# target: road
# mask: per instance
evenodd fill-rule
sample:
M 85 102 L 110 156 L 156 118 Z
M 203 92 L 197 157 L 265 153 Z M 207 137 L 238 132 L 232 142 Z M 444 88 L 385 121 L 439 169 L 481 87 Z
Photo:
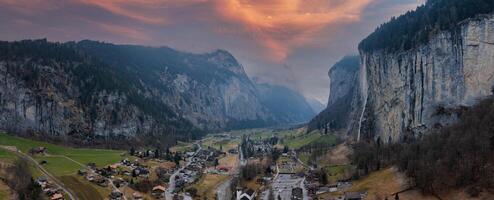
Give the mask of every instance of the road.
M 170 177 L 168 187 L 165 193 L 166 200 L 172 200 L 176 186 L 175 185 L 176 181 L 175 180 L 176 176 L 178 175 L 180 171 L 186 168 L 190 164 L 193 157 L 198 154 L 202 147 L 200 144 L 200 142 L 197 142 L 194 144 L 198 146 L 198 148 L 196 151 L 192 156 L 187 159 L 186 165 L 175 171 Z M 185 196 L 184 195 L 184 199 L 188 199 L 191 197 Z
M 229 191 L 231 183 L 232 183 L 233 177 L 230 177 L 227 181 L 223 182 L 217 189 L 217 199 L 220 200 L 229 200 L 233 194 Z M 247 160 L 244 157 L 243 152 L 239 144 L 238 148 L 239 156 L 240 161 L 238 162 L 237 169 L 235 172 L 234 176 L 238 176 L 238 175 L 240 171 L 240 167 L 244 166 L 247 164 Z
M 304 196 L 303 199 L 308 199 L 308 194 L 305 188 L 304 182 L 305 178 L 296 177 L 290 174 L 279 174 L 277 178 L 273 181 L 272 185 L 272 189 L 275 197 L 276 199 L 279 195 L 280 196 L 282 200 L 290 200 L 291 198 L 292 193 L 292 189 L 298 187 L 302 188 Z M 266 194 L 265 194 L 263 199 L 267 200 L 268 199 Z
M 15 153 L 15 154 L 24 159 L 30 161 L 49 179 L 59 188 L 60 188 L 68 195 L 70 199 L 74 200 L 78 200 L 77 196 L 69 189 L 65 187 L 63 183 L 54 176 L 52 175 L 46 170 L 34 159 L 30 156 L 24 153 L 19 150 L 16 151 L 12 151 L 12 148 L 7 147 L 3 146 L 0 146 L 2 148 Z

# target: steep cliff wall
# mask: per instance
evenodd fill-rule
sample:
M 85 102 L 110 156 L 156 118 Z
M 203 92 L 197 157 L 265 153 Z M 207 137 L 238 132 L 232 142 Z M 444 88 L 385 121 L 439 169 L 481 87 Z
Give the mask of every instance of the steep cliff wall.
M 169 141 L 193 138 L 206 131 L 243 127 L 261 126 L 277 122 L 261 103 L 255 86 L 246 75 L 242 66 L 228 52 L 220 50 L 205 54 L 195 54 L 180 52 L 167 48 L 154 48 L 125 45 L 117 45 L 88 41 L 64 43 L 51 43 L 44 40 L 9 42 L 0 42 L 0 129 L 21 133 L 30 132 L 43 133 L 56 138 L 90 143 L 94 138 L 150 138 L 154 136 Z
M 368 98 L 363 129 L 369 137 L 387 142 L 394 142 L 401 141 L 407 137 L 418 137 L 428 129 L 450 123 L 455 119 L 454 114 L 445 116 L 443 112 L 439 112 L 445 108 L 454 108 L 464 105 L 471 105 L 479 99 L 491 94 L 494 79 L 494 17 L 491 13 L 475 17 L 461 22 L 457 29 L 439 32 L 425 43 L 406 51 L 388 51 L 382 50 L 366 51 L 361 49 L 361 57 L 363 68 L 367 71 L 368 91 Z
M 344 130 L 346 134 L 356 135 L 358 128 L 358 120 L 362 109 L 362 101 L 360 88 L 360 61 L 358 56 L 346 56 L 329 69 L 328 75 L 330 80 L 330 95 L 329 95 L 327 108 L 324 110 L 309 123 L 309 131 L 316 129 Z

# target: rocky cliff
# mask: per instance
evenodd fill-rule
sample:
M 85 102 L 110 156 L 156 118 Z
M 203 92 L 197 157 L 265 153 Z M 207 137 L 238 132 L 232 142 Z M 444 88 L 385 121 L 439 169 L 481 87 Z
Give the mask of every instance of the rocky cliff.
M 439 126 L 443 126 L 455 120 L 456 116 L 452 110 L 462 106 L 470 106 L 478 100 L 491 94 L 494 78 L 494 16 L 489 13 L 464 20 L 456 25 L 454 29 L 444 30 L 432 35 L 427 41 L 407 50 L 389 51 L 385 49 L 376 49 L 372 50 L 361 48 L 361 55 L 362 65 L 367 74 L 368 94 L 365 116 L 363 122 L 362 132 L 371 138 L 380 139 L 385 142 L 395 142 L 402 141 L 409 137 L 419 137 L 427 130 Z
M 116 45 L 90 41 L 62 43 L 51 43 L 44 40 L 0 43 L 0 128 L 18 133 L 35 132 L 58 138 L 80 142 L 91 143 L 94 138 L 163 138 L 168 141 L 193 138 L 206 131 L 242 127 L 263 126 L 276 121 L 261 103 L 254 85 L 246 75 L 242 67 L 230 53 L 220 50 L 205 54 L 194 54 L 181 52 L 168 48 L 156 48 L 126 45 Z
M 360 89 L 360 61 L 358 56 L 346 56 L 329 69 L 328 75 L 330 80 L 330 92 L 328 100 L 327 108 L 309 122 L 309 131 L 316 129 L 343 130 L 346 134 L 357 135 L 358 120 L 362 109 L 362 99 Z

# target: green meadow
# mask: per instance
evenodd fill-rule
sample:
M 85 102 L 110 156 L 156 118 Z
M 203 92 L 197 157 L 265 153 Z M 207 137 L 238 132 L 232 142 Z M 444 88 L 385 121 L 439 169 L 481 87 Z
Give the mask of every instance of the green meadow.
M 306 145 L 317 143 L 326 144 L 336 144 L 337 140 L 336 136 L 332 134 L 326 134 L 328 135 L 321 134 L 317 131 L 313 131 L 313 132 L 306 134 L 301 134 L 293 136 L 288 136 L 284 138 L 282 144 L 287 146 L 292 149 L 297 149 L 302 147 Z
M 108 165 L 117 162 L 123 158 L 122 155 L 123 151 L 112 150 L 90 149 L 66 147 L 64 146 L 51 144 L 46 142 L 37 141 L 8 135 L 4 133 L 0 133 L 0 145 L 15 146 L 24 153 L 27 153 L 32 147 L 46 147 L 47 149 L 48 156 L 37 155 L 33 157 L 39 161 L 47 161 L 47 163 L 42 166 L 55 176 L 61 176 L 76 173 L 81 167 L 78 163 L 85 165 L 88 163 L 94 163 L 100 167 Z M 0 151 L 0 158 L 5 157 L 12 156 L 12 154 L 4 151 Z M 70 160 L 62 156 L 70 158 L 76 161 L 76 162 Z

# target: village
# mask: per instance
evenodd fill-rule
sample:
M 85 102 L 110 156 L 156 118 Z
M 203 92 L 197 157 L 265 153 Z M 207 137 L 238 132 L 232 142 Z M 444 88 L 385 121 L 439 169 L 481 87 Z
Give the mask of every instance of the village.
M 118 161 L 104 165 L 98 164 L 99 161 L 88 159 L 84 163 L 65 157 L 73 162 L 79 164 L 79 168 L 74 176 L 84 184 L 88 184 L 102 194 L 106 195 L 103 199 L 116 200 L 140 200 L 146 199 L 187 200 L 191 199 L 244 200 L 260 199 L 264 200 L 279 199 L 284 200 L 313 199 L 336 200 L 355 200 L 364 199 L 369 195 L 364 189 L 354 188 L 351 176 L 345 171 L 349 166 L 345 165 L 346 161 L 329 166 L 323 162 L 327 158 L 322 158 L 317 166 L 308 161 L 306 154 L 303 150 L 307 144 L 292 143 L 310 136 L 292 133 L 280 136 L 277 132 L 253 132 L 238 134 L 213 134 L 200 140 L 187 143 L 181 143 L 169 149 L 151 149 L 130 147 L 127 151 L 120 153 Z M 36 183 L 40 185 L 46 197 L 52 200 L 74 199 L 74 189 L 45 174 L 37 178 Z M 38 146 L 28 150 L 30 157 L 36 158 L 35 163 L 41 167 L 48 167 L 53 161 L 49 158 L 65 156 L 54 155 L 50 147 Z M 306 143 L 310 144 L 324 137 L 314 134 L 319 137 Z M 337 150 L 340 146 L 331 147 Z

